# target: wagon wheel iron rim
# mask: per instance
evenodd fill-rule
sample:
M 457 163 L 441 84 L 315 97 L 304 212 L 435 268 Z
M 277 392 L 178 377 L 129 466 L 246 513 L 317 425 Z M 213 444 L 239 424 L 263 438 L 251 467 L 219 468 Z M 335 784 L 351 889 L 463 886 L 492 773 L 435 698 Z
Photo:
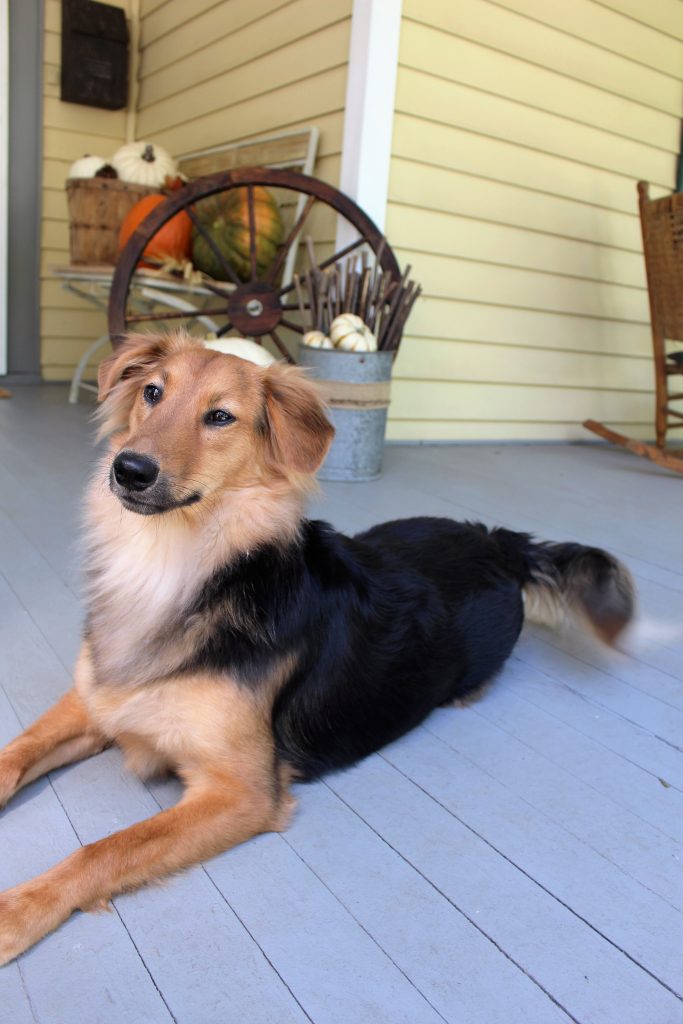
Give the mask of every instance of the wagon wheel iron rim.
M 289 346 L 278 331 L 279 326 L 302 335 L 305 329 L 288 315 L 299 307 L 293 300 L 294 283 L 280 286 L 276 283 L 291 248 L 305 227 L 307 219 L 316 203 L 329 207 L 349 223 L 358 234 L 356 239 L 316 265 L 322 270 L 365 246 L 371 249 L 383 271 L 398 279 L 400 275 L 397 259 L 376 225 L 353 200 L 329 184 L 298 172 L 257 167 L 235 169 L 197 179 L 167 198 L 150 212 L 133 233 L 121 253 L 113 276 L 108 312 L 110 338 L 115 349 L 126 334 L 140 324 L 180 320 L 193 320 L 203 316 L 225 316 L 227 321 L 216 332 L 219 337 L 234 329 L 258 342 L 267 335 L 287 362 L 295 362 Z M 217 300 L 194 312 L 131 313 L 127 310 L 135 273 L 146 246 L 159 229 L 180 211 L 185 211 L 211 250 L 227 279 L 219 282 L 209 279 L 201 283 Z M 243 281 L 196 215 L 195 204 L 209 197 L 236 188 L 246 188 L 249 238 L 249 280 Z M 254 203 L 254 187 L 283 189 L 308 197 L 276 252 L 273 262 L 262 277 L 258 276 Z

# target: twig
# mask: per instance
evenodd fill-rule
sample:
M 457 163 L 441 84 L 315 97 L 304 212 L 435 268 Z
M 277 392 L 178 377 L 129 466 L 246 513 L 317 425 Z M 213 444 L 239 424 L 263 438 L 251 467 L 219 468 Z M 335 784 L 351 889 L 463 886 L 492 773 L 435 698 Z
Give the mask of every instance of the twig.
M 399 280 L 395 280 L 390 272 L 382 270 L 381 261 L 386 245 L 385 239 L 381 239 L 373 263 L 369 263 L 367 254 L 364 250 L 359 261 L 357 254 L 330 264 L 322 270 L 315 262 L 315 252 L 312 239 L 309 235 L 306 239 L 310 267 L 303 275 L 294 274 L 297 299 L 304 323 L 329 335 L 333 319 L 344 313 L 351 313 L 360 317 L 376 337 L 378 350 L 398 350 L 405 325 L 415 302 L 422 292 L 421 287 L 409 279 L 412 267 L 408 264 Z

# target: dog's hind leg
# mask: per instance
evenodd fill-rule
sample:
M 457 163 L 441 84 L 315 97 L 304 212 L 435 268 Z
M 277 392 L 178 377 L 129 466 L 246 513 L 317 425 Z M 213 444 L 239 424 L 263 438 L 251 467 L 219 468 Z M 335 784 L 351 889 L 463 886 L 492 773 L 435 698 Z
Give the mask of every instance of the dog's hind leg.
M 30 881 L 0 894 L 0 964 L 9 961 L 67 919 L 76 909 L 94 909 L 104 906 L 111 897 L 213 856 L 263 831 L 277 829 L 282 825 L 270 788 L 236 775 L 214 774 L 194 782 L 178 805 L 151 818 L 80 849 L 50 870 Z
M 102 750 L 108 743 L 93 724 L 85 706 L 75 690 L 71 689 L 50 709 L 22 734 L 0 751 L 0 808 L 21 788 L 54 768 L 89 756 Z

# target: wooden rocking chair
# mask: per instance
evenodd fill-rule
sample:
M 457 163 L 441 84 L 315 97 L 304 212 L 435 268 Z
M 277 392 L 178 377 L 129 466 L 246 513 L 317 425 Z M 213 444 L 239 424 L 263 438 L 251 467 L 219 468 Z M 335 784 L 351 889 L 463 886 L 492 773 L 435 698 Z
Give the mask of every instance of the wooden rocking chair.
M 683 193 L 676 193 L 654 200 L 649 199 L 649 183 L 641 181 L 638 185 L 639 205 L 650 307 L 656 390 L 656 408 L 655 413 L 656 445 L 646 444 L 617 433 L 593 420 L 584 421 L 584 426 L 605 439 L 677 472 L 683 472 L 683 452 L 665 451 L 667 430 L 683 428 L 683 405 L 676 409 L 672 403 L 683 402 L 683 383 L 677 390 L 670 387 L 670 379 L 683 375 Z M 679 343 L 680 348 L 667 350 L 667 342 Z

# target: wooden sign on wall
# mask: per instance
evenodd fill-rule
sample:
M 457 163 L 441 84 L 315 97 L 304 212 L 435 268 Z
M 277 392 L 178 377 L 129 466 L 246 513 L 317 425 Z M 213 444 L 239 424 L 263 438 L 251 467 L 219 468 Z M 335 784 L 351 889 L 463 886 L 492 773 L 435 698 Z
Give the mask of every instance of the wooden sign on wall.
M 109 109 L 121 109 L 127 105 L 128 91 L 128 31 L 124 12 L 121 8 L 89 0 L 62 0 L 62 42 L 61 99 L 68 102 Z

